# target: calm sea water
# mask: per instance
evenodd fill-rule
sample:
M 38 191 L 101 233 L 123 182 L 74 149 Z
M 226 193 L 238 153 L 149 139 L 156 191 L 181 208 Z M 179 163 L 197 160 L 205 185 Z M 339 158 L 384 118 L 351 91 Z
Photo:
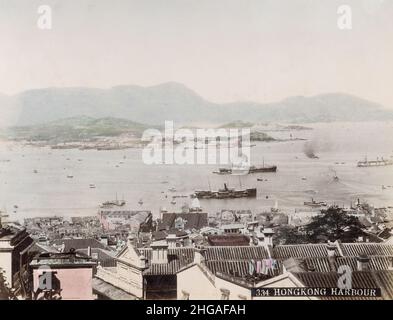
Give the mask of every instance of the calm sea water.
M 393 155 L 393 123 L 389 122 L 378 123 L 347 123 L 317 124 L 311 125 L 315 130 L 291 132 L 295 138 L 306 138 L 320 159 L 308 159 L 304 153 L 304 141 L 295 141 L 264 143 L 259 143 L 251 150 L 251 162 L 255 164 L 274 164 L 278 166 L 277 173 L 256 174 L 245 176 L 223 176 L 211 174 L 219 165 L 145 165 L 142 161 L 140 149 L 108 151 L 54 150 L 47 148 L 34 148 L 4 142 L 0 144 L 0 207 L 7 210 L 13 219 L 36 216 L 53 215 L 75 216 L 80 215 L 94 215 L 97 211 L 99 204 L 105 201 L 124 197 L 130 208 L 151 210 L 157 215 L 161 206 L 169 210 L 180 210 L 184 203 L 192 203 L 190 198 L 176 198 L 176 204 L 171 203 L 173 195 L 189 195 L 196 189 L 218 189 L 225 183 L 230 187 L 258 187 L 258 199 L 201 200 L 202 208 L 213 214 L 222 209 L 250 209 L 257 213 L 273 206 L 277 203 L 284 212 L 304 208 L 303 202 L 312 198 L 342 205 L 347 205 L 359 198 L 377 206 L 393 205 L 393 166 L 374 168 L 356 168 L 356 162 L 363 159 L 366 154 L 371 159 L 382 156 L 388 158 Z M 269 132 L 275 137 L 288 139 L 290 132 Z M 338 182 L 333 180 L 335 172 L 339 178 Z M 177 192 L 170 192 L 168 188 L 175 188 Z M 96 189 L 89 188 L 89 184 L 94 184 Z M 268 181 L 257 181 L 259 177 Z M 73 175 L 72 180 L 66 175 Z M 142 206 L 137 202 L 142 199 Z

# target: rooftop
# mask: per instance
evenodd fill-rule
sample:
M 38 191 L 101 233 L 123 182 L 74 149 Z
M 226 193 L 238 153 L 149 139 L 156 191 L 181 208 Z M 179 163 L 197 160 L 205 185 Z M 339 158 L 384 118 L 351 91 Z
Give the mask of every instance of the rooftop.
M 248 236 L 241 234 L 226 234 L 222 235 L 209 235 L 208 238 L 208 243 L 212 246 L 249 246 L 250 244 L 250 239 Z
M 189 230 L 194 229 L 198 230 L 208 225 L 208 214 L 205 212 L 191 212 L 187 213 L 162 213 L 162 221 L 158 228 L 161 230 L 168 229 L 172 229 L 176 227 L 175 221 L 179 218 L 183 219 L 185 223 L 184 228 L 185 230 Z
M 96 239 L 92 238 L 89 238 L 85 239 L 61 239 L 55 240 L 51 242 L 51 245 L 58 247 L 62 246 L 64 243 L 64 252 L 68 252 L 72 249 L 78 250 L 83 249 L 85 249 L 89 247 L 91 248 L 95 248 L 111 250 L 110 248 L 106 246 Z
M 94 277 L 92 283 L 94 292 L 99 294 L 111 300 L 137 300 L 137 297 L 134 296 L 100 279 L 96 277 Z
M 59 267 L 78 266 L 87 266 L 91 267 L 97 264 L 91 260 L 91 258 L 83 254 L 73 251 L 75 252 L 58 253 L 54 253 L 48 252 L 40 254 L 35 257 L 30 264 L 30 266 L 35 267 L 50 265 L 55 265 Z

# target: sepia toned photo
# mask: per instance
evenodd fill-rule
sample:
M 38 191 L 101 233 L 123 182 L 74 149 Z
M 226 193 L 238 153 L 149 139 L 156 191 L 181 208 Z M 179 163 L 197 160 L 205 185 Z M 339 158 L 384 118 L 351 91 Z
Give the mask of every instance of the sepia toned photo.
M 387 0 L 85 0 L 0 0 L 0 300 L 127 300 L 137 305 L 149 301 L 142 311 L 146 315 L 177 318 L 195 315 L 246 315 L 246 300 L 266 300 L 393 300 L 393 1 Z M 209 300 L 213 303 L 188 305 L 187 309 L 170 304 L 175 300 Z

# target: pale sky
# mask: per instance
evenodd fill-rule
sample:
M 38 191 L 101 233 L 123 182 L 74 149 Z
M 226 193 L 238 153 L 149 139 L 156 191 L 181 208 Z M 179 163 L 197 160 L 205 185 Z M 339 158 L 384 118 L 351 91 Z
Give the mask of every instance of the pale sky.
M 148 86 L 170 81 L 183 83 L 207 99 L 216 102 L 228 102 L 240 100 L 252 100 L 260 102 L 276 101 L 294 95 L 312 95 L 329 92 L 345 92 L 378 102 L 393 109 L 393 0 L 151 0 L 0 0 L 0 93 L 12 94 L 28 89 L 58 86 L 81 86 L 107 88 L 118 85 L 137 85 Z M 337 26 L 337 7 L 343 4 L 351 5 L 353 15 L 353 30 L 340 30 Z M 37 26 L 37 7 L 43 4 L 52 6 L 53 30 L 40 30 Z

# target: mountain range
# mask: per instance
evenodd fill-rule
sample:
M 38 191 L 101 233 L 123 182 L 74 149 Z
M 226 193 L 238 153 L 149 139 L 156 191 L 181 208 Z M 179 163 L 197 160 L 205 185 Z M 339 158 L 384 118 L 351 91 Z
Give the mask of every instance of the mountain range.
M 108 89 L 86 88 L 48 88 L 25 91 L 15 95 L 0 95 L 0 126 L 22 126 L 42 124 L 66 118 L 83 116 L 97 118 L 111 117 L 125 119 L 149 125 L 163 125 L 165 120 L 173 120 L 176 125 L 209 124 L 221 124 L 238 120 L 256 122 L 310 123 L 317 122 L 348 121 L 393 120 L 393 110 L 389 110 L 378 104 L 352 95 L 341 93 L 330 93 L 307 97 L 301 96 L 291 97 L 275 103 L 240 102 L 220 104 L 208 101 L 182 84 L 172 82 L 149 87 L 133 86 L 119 86 Z

